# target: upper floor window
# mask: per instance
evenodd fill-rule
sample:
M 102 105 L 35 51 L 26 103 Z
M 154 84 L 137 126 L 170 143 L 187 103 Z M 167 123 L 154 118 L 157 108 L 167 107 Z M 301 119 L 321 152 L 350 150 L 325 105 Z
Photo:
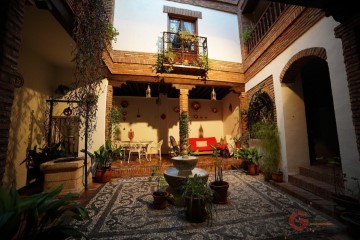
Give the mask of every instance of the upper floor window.
M 196 26 L 196 19 L 183 18 L 179 17 L 169 17 L 169 31 L 177 34 L 170 34 L 170 36 L 171 48 L 176 51 L 181 49 L 183 39 L 179 39 L 185 34 L 185 36 L 193 36 L 197 35 Z M 190 41 L 190 43 L 187 43 L 186 46 L 189 51 L 195 51 L 196 49 L 194 44 L 195 43 Z
M 176 33 L 180 31 L 186 31 L 193 35 L 197 34 L 196 33 L 196 20 L 189 20 L 185 19 L 175 18 L 170 17 L 169 29 L 171 33 L 172 32 Z

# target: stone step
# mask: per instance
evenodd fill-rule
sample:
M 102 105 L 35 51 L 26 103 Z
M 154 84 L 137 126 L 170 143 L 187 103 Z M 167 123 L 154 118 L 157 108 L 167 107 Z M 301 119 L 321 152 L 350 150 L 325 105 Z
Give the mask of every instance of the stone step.
M 341 180 L 339 177 L 341 173 L 342 172 L 340 168 L 336 168 L 334 169 L 331 167 L 324 165 L 320 166 L 302 167 L 299 167 L 299 174 L 305 176 L 313 178 L 320 181 L 325 182 L 331 185 L 334 185 L 334 182 L 337 175 L 338 183 L 340 179 Z
M 270 181 L 271 184 L 279 189 L 292 196 L 311 206 L 320 211 L 330 216 L 335 217 L 336 217 L 335 210 L 335 205 L 336 205 L 333 201 L 329 200 L 327 200 L 319 196 L 301 188 L 294 185 L 290 183 L 284 182 L 279 183 L 279 182 Z
M 290 175 L 289 173 L 288 178 L 288 182 L 297 187 L 301 188 L 321 197 L 330 200 L 331 198 L 331 194 L 335 192 L 334 187 L 335 186 L 328 183 L 314 179 L 314 178 L 301 175 L 298 174 L 294 175 Z

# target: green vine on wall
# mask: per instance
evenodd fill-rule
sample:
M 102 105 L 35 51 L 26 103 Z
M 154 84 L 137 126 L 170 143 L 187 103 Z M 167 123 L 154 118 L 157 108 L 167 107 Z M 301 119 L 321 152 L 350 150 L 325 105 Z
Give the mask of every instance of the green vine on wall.
M 182 152 L 186 153 L 187 155 L 188 151 L 188 146 L 189 128 L 189 116 L 187 111 L 182 111 L 180 115 L 180 120 L 179 124 L 180 124 L 179 130 L 180 140 L 180 145 Z
M 69 93 L 69 100 L 75 100 L 80 102 L 75 109 L 77 115 L 81 117 L 81 126 L 87 125 L 89 142 L 91 142 L 92 133 L 96 128 L 96 115 L 98 108 L 97 103 L 99 94 L 101 90 L 100 88 L 101 80 L 105 78 L 105 68 L 102 56 L 104 52 L 111 45 L 111 41 L 115 39 L 118 33 L 114 27 L 109 22 L 106 13 L 103 1 L 95 0 L 82 0 L 78 1 L 74 1 L 74 23 L 73 36 L 76 44 L 73 52 L 74 60 L 76 65 L 74 74 L 76 90 Z

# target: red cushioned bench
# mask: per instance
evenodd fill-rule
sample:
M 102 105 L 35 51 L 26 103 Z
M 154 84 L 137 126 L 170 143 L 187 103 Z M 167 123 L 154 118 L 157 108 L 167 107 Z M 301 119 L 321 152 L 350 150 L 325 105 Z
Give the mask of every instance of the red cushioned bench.
M 190 150 L 194 152 L 198 150 L 199 154 L 212 154 L 213 150 L 210 145 L 215 146 L 217 146 L 217 142 L 215 137 L 209 137 L 205 138 L 189 138 Z

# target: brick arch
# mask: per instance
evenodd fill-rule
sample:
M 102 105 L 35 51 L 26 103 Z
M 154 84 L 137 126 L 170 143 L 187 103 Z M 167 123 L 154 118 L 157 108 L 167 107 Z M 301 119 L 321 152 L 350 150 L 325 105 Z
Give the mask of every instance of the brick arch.
M 306 63 L 310 60 L 315 58 L 319 58 L 325 60 L 327 59 L 326 52 L 325 48 L 315 47 L 311 48 L 305 49 L 299 52 L 292 57 L 287 63 L 282 71 L 280 75 L 280 82 L 283 83 L 289 83 L 294 82 L 296 76 Z

